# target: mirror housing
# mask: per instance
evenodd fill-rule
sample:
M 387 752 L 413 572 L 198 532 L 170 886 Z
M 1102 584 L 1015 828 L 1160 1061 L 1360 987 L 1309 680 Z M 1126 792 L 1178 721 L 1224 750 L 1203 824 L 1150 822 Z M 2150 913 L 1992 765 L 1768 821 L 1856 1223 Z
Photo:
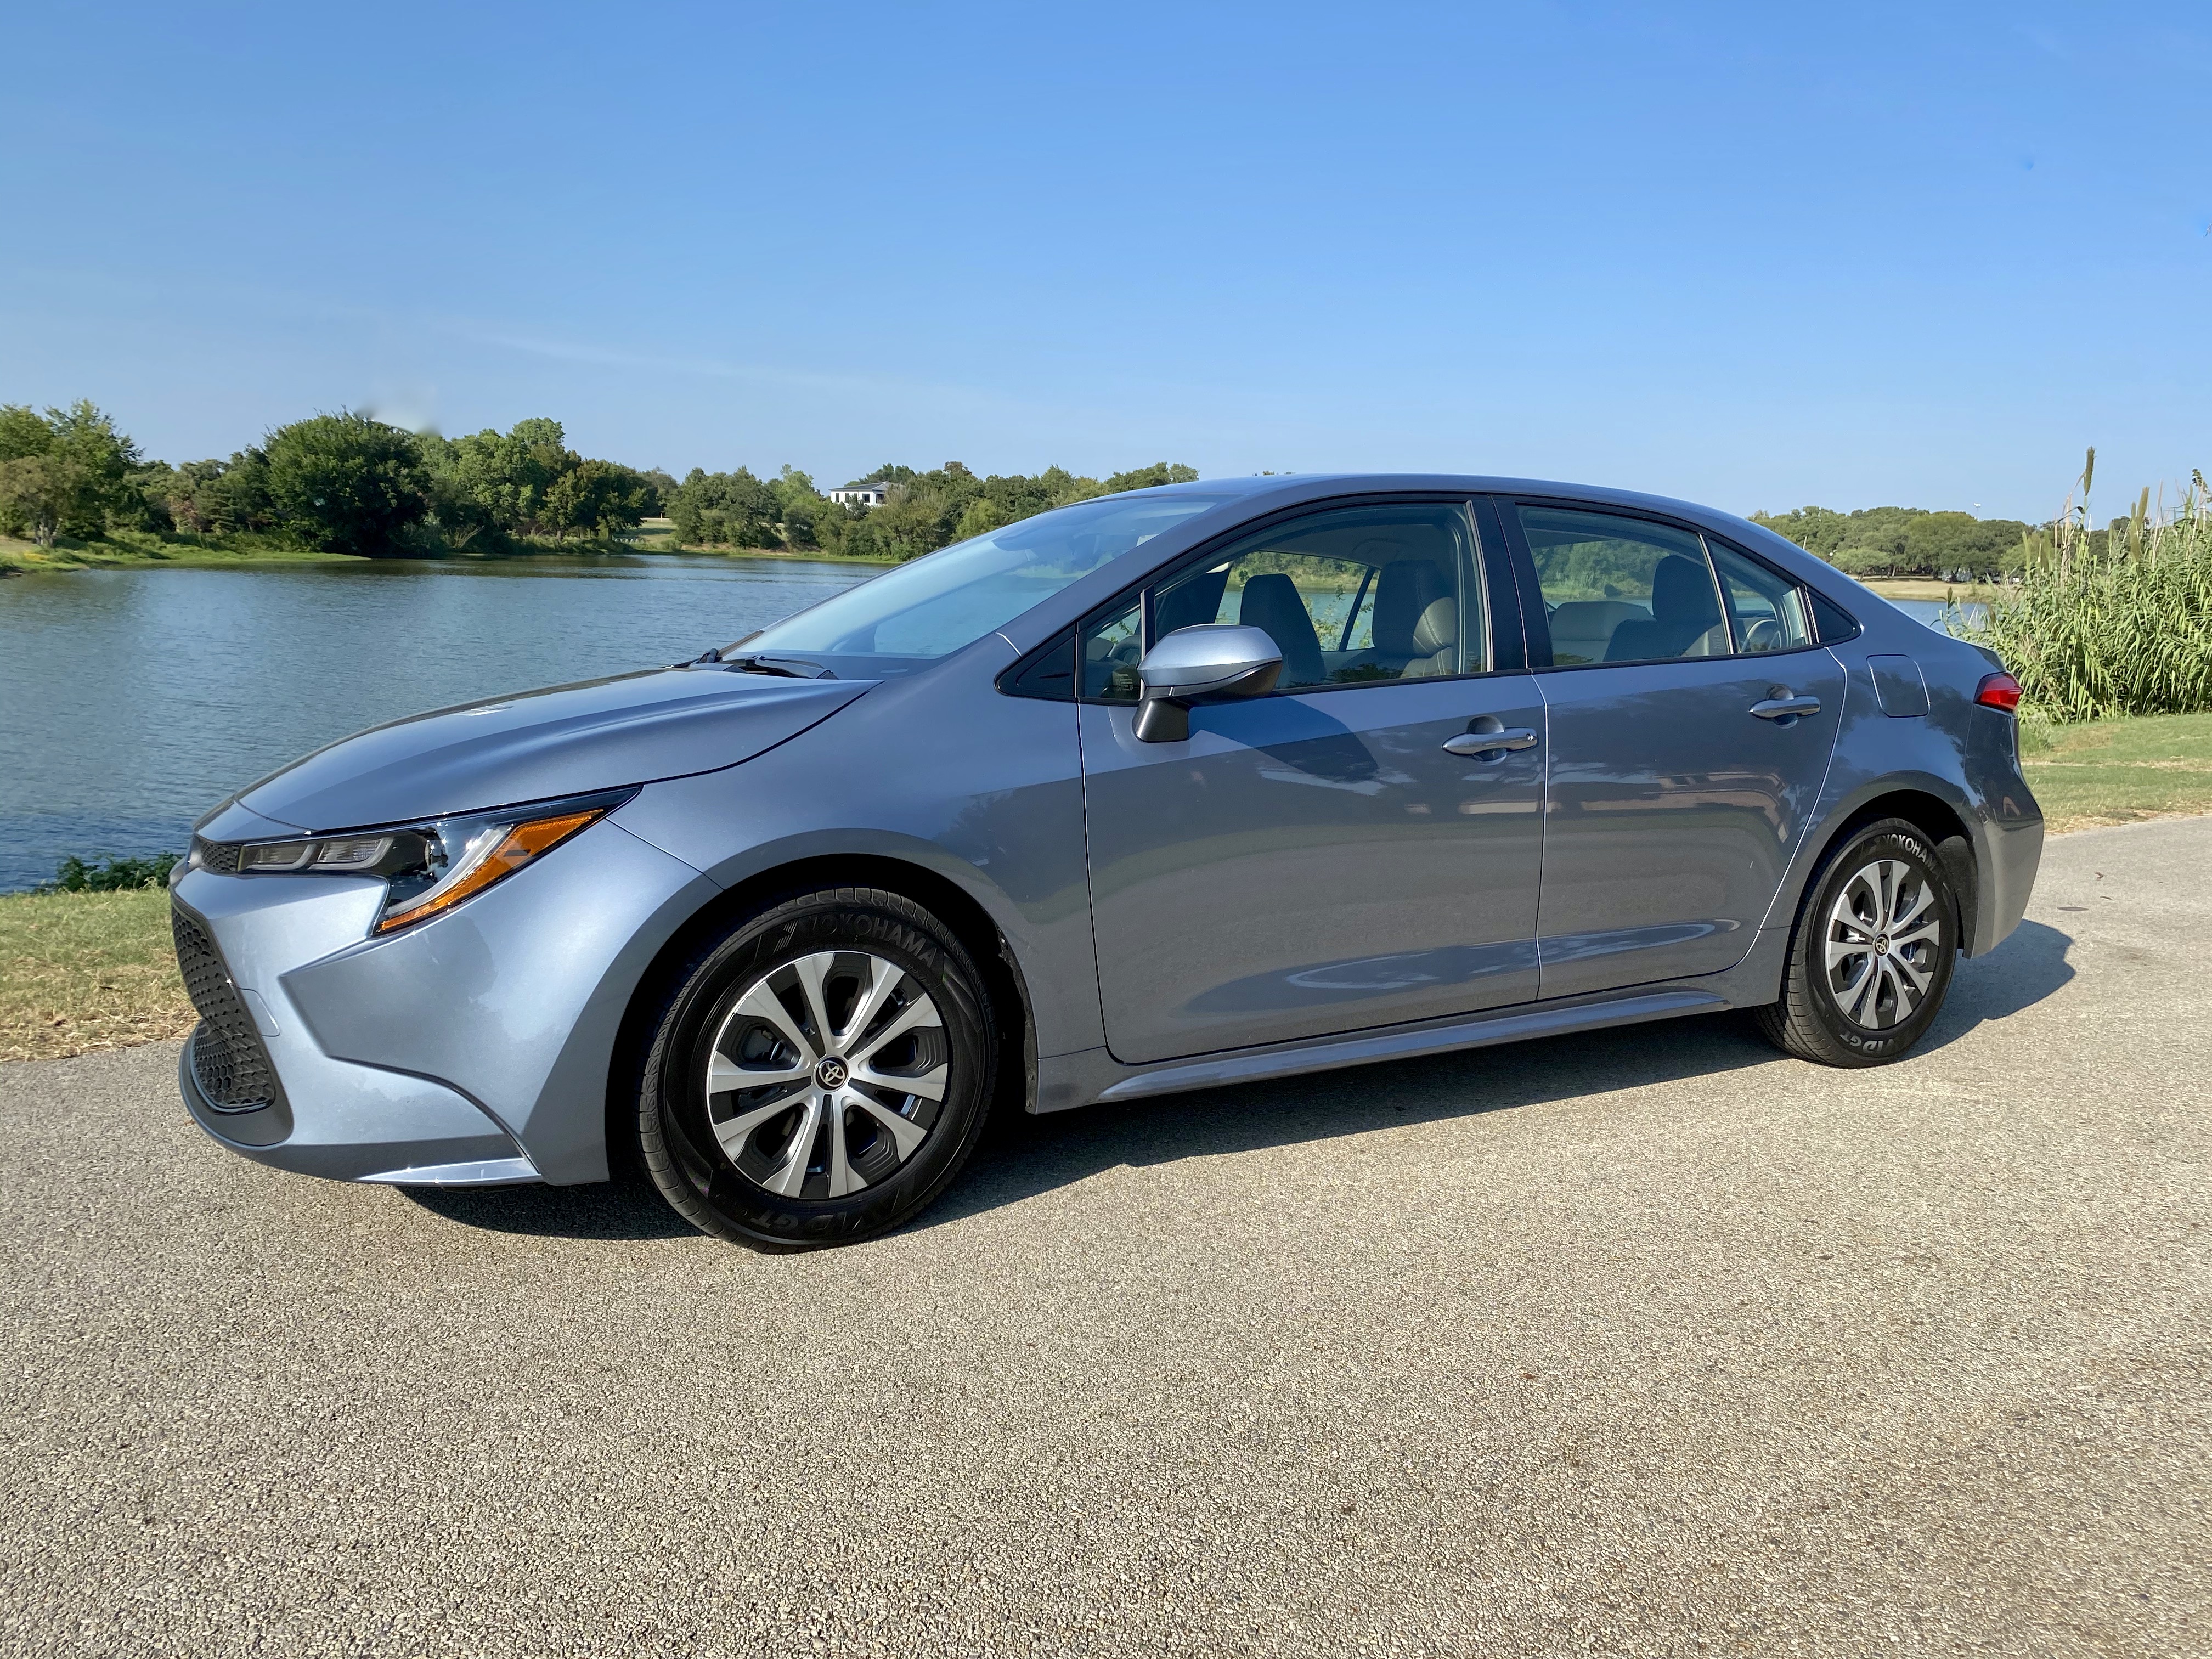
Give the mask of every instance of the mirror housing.
M 1133 732 L 1139 740 L 1151 742 L 1182 741 L 1189 736 L 1188 709 L 1194 703 L 1261 696 L 1274 690 L 1284 664 L 1280 650 L 1264 629 L 1243 625 L 1215 623 L 1188 626 L 1163 637 L 1144 657 L 1136 669 L 1143 690 Z

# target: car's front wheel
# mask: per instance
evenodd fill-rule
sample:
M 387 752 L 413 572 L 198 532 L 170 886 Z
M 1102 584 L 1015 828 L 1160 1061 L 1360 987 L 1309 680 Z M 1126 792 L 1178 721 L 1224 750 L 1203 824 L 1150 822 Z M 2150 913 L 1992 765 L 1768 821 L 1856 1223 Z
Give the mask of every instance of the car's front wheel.
M 989 1001 L 969 955 L 947 927 L 912 900 L 880 890 L 840 888 L 790 896 L 737 925 L 690 965 L 663 1005 L 641 1075 L 636 1125 L 644 1164 L 670 1205 L 702 1231 L 757 1246 L 805 1248 L 854 1241 L 896 1227 L 943 1191 L 975 1146 L 993 1097 L 997 1043 Z
M 1916 826 L 1899 818 L 1869 823 L 1836 848 L 1800 903 L 1780 1000 L 1759 1012 L 1761 1029 L 1785 1053 L 1839 1067 L 1877 1065 L 1899 1058 L 1918 1041 L 1936 1018 L 1948 990 L 1957 947 L 1959 905 L 1936 850 Z

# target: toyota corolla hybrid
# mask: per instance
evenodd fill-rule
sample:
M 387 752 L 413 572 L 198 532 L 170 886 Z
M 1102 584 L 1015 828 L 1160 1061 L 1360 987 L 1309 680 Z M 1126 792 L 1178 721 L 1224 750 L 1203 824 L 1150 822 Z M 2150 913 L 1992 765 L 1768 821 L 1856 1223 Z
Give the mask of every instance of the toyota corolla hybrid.
M 1990 653 L 1929 630 L 1790 543 L 1732 515 L 1644 495 L 1495 477 L 1273 477 L 1149 489 L 1068 506 L 912 562 L 695 661 L 416 716 L 350 737 L 256 784 L 205 816 L 173 882 L 176 945 L 201 1021 L 180 1065 L 186 1107 L 226 1146 L 282 1169 L 343 1180 L 444 1185 L 594 1182 L 635 1158 L 679 1213 L 712 1234 L 762 1246 L 827 1245 L 890 1229 L 945 1190 L 994 1109 L 1039 1112 L 1700 1012 L 1742 1008 L 1789 1054 L 1830 1066 L 1881 1064 L 1911 1049 L 1940 1010 L 1955 961 L 2003 941 L 2027 903 L 2044 826 L 2016 761 L 2015 685 Z

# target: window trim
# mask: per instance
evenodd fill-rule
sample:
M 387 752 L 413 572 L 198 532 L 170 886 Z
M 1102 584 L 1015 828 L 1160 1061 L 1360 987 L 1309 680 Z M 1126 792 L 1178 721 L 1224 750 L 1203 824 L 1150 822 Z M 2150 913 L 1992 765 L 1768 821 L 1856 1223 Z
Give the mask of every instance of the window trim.
M 1299 519 L 1368 507 L 1434 506 L 1457 507 L 1463 518 L 1476 562 L 1491 666 L 1456 674 L 1422 677 L 1421 684 L 1526 672 L 1525 624 L 1510 548 L 1498 538 L 1495 523 L 1485 526 L 1480 497 L 1468 493 L 1430 490 L 1384 492 L 1328 497 L 1283 507 L 1227 527 L 1196 548 L 1150 572 L 1085 613 L 1073 627 L 1079 646 L 1074 702 L 1107 708 L 1135 708 L 1133 703 L 1084 695 L 1081 687 L 1080 639 L 1087 629 L 1127 610 L 1133 597 L 1144 602 L 1141 637 L 1146 652 L 1153 645 L 1152 592 L 1244 539 Z M 1412 683 L 1403 680 L 1371 680 L 1279 688 L 1265 695 L 1274 697 L 1373 690 Z M 1512 635 L 1504 635 L 1498 603 L 1501 592 L 1513 601 Z M 1026 658 L 1000 675 L 1002 684 L 1026 665 Z M 1502 557 L 1486 557 L 1486 549 L 1497 546 Z M 1507 665 L 1501 658 L 1520 656 L 1523 663 Z M 1462 604 L 1467 597 L 1467 584 L 1462 580 Z
M 1529 495 L 1512 495 L 1488 497 L 1503 527 L 1515 571 L 1521 585 L 1523 619 L 1529 631 L 1529 672 L 1552 673 L 1652 666 L 1678 662 L 1765 661 L 1824 648 L 1814 607 L 1817 595 L 1799 578 L 1729 539 L 1662 513 L 1577 498 Z M 1706 555 L 1707 569 L 1730 634 L 1731 651 L 1724 656 L 1656 658 L 1620 662 L 1554 663 L 1549 620 L 1532 553 L 1514 507 L 1525 506 L 1589 513 L 1642 521 L 1698 538 Z M 1747 653 L 1736 649 L 1732 611 L 1711 550 L 1715 543 L 1771 573 L 1799 592 L 1811 637 L 1803 644 L 1773 652 Z M 1541 621 L 1541 650 L 1537 649 L 1537 622 Z

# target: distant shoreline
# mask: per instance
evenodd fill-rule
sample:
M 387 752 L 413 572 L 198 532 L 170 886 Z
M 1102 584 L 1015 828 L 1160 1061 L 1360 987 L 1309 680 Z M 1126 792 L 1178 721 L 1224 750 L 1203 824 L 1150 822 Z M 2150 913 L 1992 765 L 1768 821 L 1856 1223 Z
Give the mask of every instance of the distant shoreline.
M 678 548 L 663 542 L 657 545 L 591 542 L 563 547 L 550 546 L 483 556 L 408 553 L 386 559 L 280 548 L 230 549 L 179 542 L 143 546 L 110 542 L 46 549 L 12 538 L 0 538 L 0 577 L 106 569 L 200 568 L 237 569 L 351 566 L 404 562 L 477 567 L 560 560 L 617 557 L 763 559 L 889 568 L 899 561 L 833 554 L 823 551 L 709 546 Z
M 1955 583 L 1921 578 L 1877 578 L 1861 579 L 1862 584 L 1886 599 L 1942 602 L 1954 596 L 1969 596 L 1987 585 L 1978 583 Z

